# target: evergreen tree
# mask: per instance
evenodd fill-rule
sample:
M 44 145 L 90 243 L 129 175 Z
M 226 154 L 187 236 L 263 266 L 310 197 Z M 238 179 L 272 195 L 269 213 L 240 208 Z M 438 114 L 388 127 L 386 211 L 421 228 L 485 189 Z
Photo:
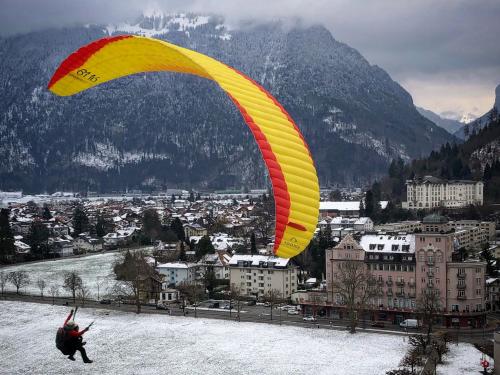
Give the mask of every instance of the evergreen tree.
M 367 217 L 373 218 L 375 211 L 375 203 L 373 194 L 371 190 L 366 191 L 365 200 L 365 205 L 364 210 Z
M 97 221 L 95 226 L 95 230 L 97 237 L 101 238 L 106 235 L 106 226 L 107 228 L 106 222 L 103 216 L 101 215 L 100 214 L 97 218 Z
M 42 218 L 46 221 L 52 219 L 52 215 L 48 206 L 46 205 L 44 205 L 42 214 Z
M 31 252 L 35 258 L 40 259 L 47 257 L 49 250 L 48 241 L 49 235 L 49 231 L 47 227 L 43 223 L 39 221 L 33 221 L 30 227 L 30 229 L 27 237 L 27 241 L 31 248 Z
M 250 238 L 250 253 L 253 255 L 257 254 L 256 239 L 255 234 L 253 231 Z
M 14 237 L 10 227 L 9 218 L 9 213 L 10 213 L 8 209 L 1 209 L 0 212 L 0 262 L 5 262 L 9 260 L 15 253 Z
M 195 200 L 194 193 L 191 189 L 188 200 L 191 202 L 194 202 Z
M 75 209 L 74 208 L 72 223 L 73 223 L 74 235 L 76 236 L 80 234 L 88 231 L 89 227 L 89 221 L 87 215 L 83 209 L 82 205 L 77 205 Z
M 170 226 L 170 228 L 175 234 L 179 240 L 184 242 L 185 240 L 185 236 L 184 227 L 180 219 L 176 217 L 172 222 Z
M 146 237 L 151 241 L 159 239 L 162 231 L 162 227 L 157 211 L 153 209 L 149 209 L 144 211 L 143 220 L 143 232 Z
M 175 195 L 173 194 L 172 193 L 171 199 L 171 203 L 174 204 L 176 199 Z
M 181 261 L 186 261 L 186 254 L 184 242 L 181 242 L 180 246 L 179 259 Z
M 214 248 L 209 236 L 206 235 L 201 238 L 196 246 L 196 256 L 199 260 L 200 259 L 205 255 L 207 254 L 211 254 L 215 252 L 215 248 Z

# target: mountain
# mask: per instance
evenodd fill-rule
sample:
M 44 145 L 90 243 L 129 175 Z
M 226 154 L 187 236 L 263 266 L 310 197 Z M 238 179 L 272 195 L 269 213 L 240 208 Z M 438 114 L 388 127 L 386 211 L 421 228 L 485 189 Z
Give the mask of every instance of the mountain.
M 151 73 L 122 78 L 71 97 L 55 97 L 45 88 L 56 68 L 68 54 L 93 40 L 111 35 L 133 33 L 160 38 L 212 56 L 242 71 L 264 86 L 283 104 L 302 131 L 314 157 L 322 186 L 334 184 L 359 186 L 383 174 L 391 160 L 399 157 L 406 160 L 424 155 L 455 138 L 420 115 L 414 107 L 411 96 L 381 68 L 371 65 L 354 49 L 334 39 L 328 30 L 321 26 L 284 28 L 279 22 L 256 26 L 229 29 L 220 17 L 189 14 L 166 15 L 157 12 L 141 16 L 136 22 L 114 25 L 92 25 L 47 30 L 0 39 L 0 86 L 2 93 L 0 100 L 0 189 L 23 189 L 29 192 L 66 190 L 83 191 L 122 191 L 129 188 L 148 190 L 170 187 L 224 188 L 261 187 L 268 184 L 267 174 L 254 140 L 234 105 L 214 83 L 194 76 L 164 73 Z
M 443 118 L 437 114 L 429 110 L 416 106 L 417 111 L 423 116 L 431 121 L 451 134 L 453 134 L 461 128 L 462 128 L 464 124 L 456 120 L 449 119 Z
M 496 117 L 500 111 L 500 85 L 498 85 L 495 90 L 495 101 L 492 109 L 483 115 L 472 121 L 465 126 L 454 133 L 457 138 L 466 139 L 472 135 L 472 134 L 476 133 L 485 126 L 489 124 L 492 120 L 492 119 Z

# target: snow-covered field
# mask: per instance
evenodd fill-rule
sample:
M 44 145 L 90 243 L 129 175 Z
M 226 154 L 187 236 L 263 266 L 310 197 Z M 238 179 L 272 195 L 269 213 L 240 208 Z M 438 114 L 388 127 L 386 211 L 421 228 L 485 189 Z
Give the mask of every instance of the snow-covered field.
M 251 323 L 243 323 L 162 315 L 142 315 L 97 309 L 81 309 L 76 319 L 82 328 L 95 319 L 95 324 L 86 335 L 88 355 L 95 363 L 84 365 L 77 354 L 77 362 L 68 361 L 55 347 L 54 341 L 56 328 L 62 324 L 69 309 L 64 307 L 30 303 L 0 301 L 0 342 L 1 374 L 249 374 L 332 374 L 383 375 L 388 369 L 396 368 L 408 345 L 401 336 L 361 333 L 351 335 L 346 332 Z M 478 371 L 479 352 L 469 344 L 452 345 L 446 367 L 440 366 L 438 374 L 443 375 L 473 374 Z
M 437 371 L 437 375 L 447 375 L 470 374 L 477 374 L 483 369 L 480 365 L 481 357 L 482 353 L 469 344 L 461 344 L 457 345 L 452 343 L 450 346 L 450 352 L 444 357 L 443 364 L 438 366 Z M 489 362 L 491 367 L 493 367 L 493 359 L 489 357 L 485 357 Z
M 62 288 L 64 272 L 76 270 L 80 275 L 84 283 L 90 290 L 93 297 L 97 297 L 97 287 L 99 283 L 100 298 L 106 294 L 106 290 L 112 287 L 114 283 L 113 265 L 118 254 L 115 252 L 111 253 L 105 253 L 76 258 L 64 258 L 51 261 L 23 264 L 1 268 L 0 271 L 8 272 L 20 270 L 27 271 L 31 281 L 29 286 L 23 288 L 22 292 L 25 293 L 39 295 L 40 291 L 36 283 L 39 278 L 43 279 L 48 285 L 44 295 L 49 295 L 48 286 L 53 284 L 60 286 L 59 295 L 69 295 L 70 293 Z M 9 283 L 5 289 L 15 291 L 15 287 Z
M 87 366 L 78 357 L 76 362 L 71 362 L 56 349 L 54 341 L 56 329 L 62 324 L 69 309 L 64 307 L 39 304 L 0 301 L 0 308 L 0 373 L 17 374 L 93 374 L 324 374 L 343 374 L 354 373 L 358 375 L 384 374 L 386 370 L 395 367 L 403 355 L 405 348 L 402 337 L 361 333 L 352 336 L 347 332 L 313 329 L 179 317 L 164 315 L 140 315 L 95 309 L 81 309 L 78 313 L 77 320 L 82 327 L 95 320 L 95 324 L 86 335 L 88 355 L 96 362 Z

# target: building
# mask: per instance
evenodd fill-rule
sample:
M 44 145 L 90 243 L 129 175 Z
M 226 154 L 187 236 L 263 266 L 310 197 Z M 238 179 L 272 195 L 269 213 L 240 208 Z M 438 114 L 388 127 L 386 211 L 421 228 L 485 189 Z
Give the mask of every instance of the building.
M 436 207 L 459 208 L 469 205 L 483 205 L 483 182 L 479 181 L 459 180 L 443 180 L 429 175 L 424 177 L 406 181 L 407 191 L 407 201 L 403 203 L 403 208 L 412 209 L 428 209 Z
M 221 280 L 221 279 L 230 280 L 230 274 L 229 263 L 232 255 L 225 251 L 217 251 L 213 254 L 207 254 L 197 263 L 199 267 L 198 271 L 201 278 L 209 270 L 215 273 L 215 278 Z
M 335 217 L 330 221 L 330 225 L 332 229 L 340 229 L 340 228 L 344 229 L 351 228 L 357 231 L 372 231 L 374 226 L 372 220 L 368 217 L 351 218 L 347 218 L 341 216 Z
M 170 263 L 158 264 L 156 267 L 157 272 L 164 275 L 164 280 L 167 284 L 168 287 L 172 285 L 176 286 L 182 283 L 192 283 L 196 282 L 197 278 L 197 273 L 198 265 L 193 263 L 181 262 L 168 262 Z
M 230 273 L 230 284 L 239 288 L 242 295 L 254 297 L 258 299 L 264 298 L 270 290 L 276 290 L 280 293 L 282 298 L 287 299 L 291 297 L 292 293 L 296 292 L 298 279 L 297 276 L 298 267 L 292 265 L 289 259 L 286 259 L 272 256 L 254 255 L 233 255 L 229 263 Z
M 184 230 L 186 238 L 188 238 L 194 236 L 204 236 L 208 234 L 208 233 L 207 229 L 198 224 L 194 223 L 196 224 L 185 224 L 184 226 Z
M 323 218 L 328 216 L 331 217 L 339 216 L 354 217 L 359 217 L 360 211 L 360 201 L 321 201 L 319 209 L 320 215 Z M 380 208 L 385 209 L 389 201 L 380 201 Z
M 163 281 L 162 285 L 162 289 L 159 295 L 159 299 L 158 304 L 166 304 L 175 303 L 179 301 L 179 291 L 175 289 L 169 288 L 167 283 Z
M 364 319 L 391 321 L 393 323 L 398 323 L 405 319 L 417 317 L 416 309 L 420 295 L 431 292 L 439 296 L 439 307 L 441 312 L 437 319 L 439 323 L 446 326 L 479 327 L 485 323 L 485 285 L 486 263 L 476 260 L 459 261 L 454 233 L 451 229 L 446 218 L 438 215 L 429 215 L 422 220 L 423 231 L 412 234 L 373 234 L 363 235 L 358 243 L 353 236 L 348 235 L 335 247 L 325 252 L 326 292 L 316 291 L 300 297 L 305 313 L 324 315 L 334 318 L 342 318 L 346 308 L 335 289 L 339 282 L 339 267 L 346 262 L 358 262 L 364 265 L 376 292 L 368 302 Z

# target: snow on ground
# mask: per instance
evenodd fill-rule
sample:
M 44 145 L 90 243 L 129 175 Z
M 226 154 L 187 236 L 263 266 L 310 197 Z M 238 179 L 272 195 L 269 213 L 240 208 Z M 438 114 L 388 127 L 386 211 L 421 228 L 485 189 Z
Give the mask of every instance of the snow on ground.
M 79 273 L 84 283 L 90 290 L 93 296 L 97 297 L 97 284 L 99 283 L 100 298 L 106 294 L 106 290 L 114 285 L 113 265 L 119 253 L 113 252 L 74 258 L 76 257 L 58 259 L 53 261 L 48 261 L 20 264 L 12 266 L 1 268 L 0 271 L 8 272 L 22 270 L 27 271 L 30 278 L 30 285 L 22 290 L 23 293 L 38 295 L 41 294 L 36 283 L 39 278 L 45 280 L 47 287 L 45 291 L 45 295 L 49 295 L 49 285 L 54 284 L 60 286 L 59 295 L 70 295 L 70 293 L 62 288 L 64 271 L 75 271 Z M 6 290 L 15 291 L 15 287 L 8 282 Z
M 482 370 L 480 363 L 482 353 L 471 344 L 465 343 L 459 343 L 458 346 L 456 344 L 450 343 L 450 352 L 445 357 L 442 365 L 438 365 L 437 372 L 438 375 L 476 374 Z M 489 361 L 491 367 L 493 367 L 493 359 L 487 356 L 487 360 Z
M 406 346 L 401 336 L 360 333 L 353 335 L 340 331 L 249 323 L 157 315 L 141 315 L 96 309 L 82 309 L 78 311 L 77 320 L 81 328 L 95 319 L 95 324 L 85 336 L 88 356 L 96 362 L 92 364 L 83 364 L 77 353 L 77 362 L 71 362 L 56 349 L 54 341 L 57 327 L 62 324 L 69 309 L 64 307 L 29 303 L 0 301 L 0 357 L 2 361 L 0 373 L 19 374 L 219 374 L 336 374 L 379 375 L 397 366 L 404 353 Z

